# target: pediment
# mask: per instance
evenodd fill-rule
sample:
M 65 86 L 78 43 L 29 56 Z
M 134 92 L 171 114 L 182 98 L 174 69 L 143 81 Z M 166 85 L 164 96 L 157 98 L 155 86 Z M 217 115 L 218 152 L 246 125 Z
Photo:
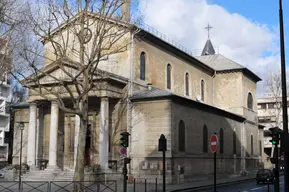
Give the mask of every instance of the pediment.
M 34 74 L 30 76 L 25 79 L 25 84 L 29 86 L 31 86 L 39 84 L 43 85 L 48 84 L 57 84 L 63 81 L 67 82 L 71 82 L 75 77 L 82 78 L 82 75 L 79 75 L 79 70 L 74 67 L 68 65 L 64 65 L 50 64 L 50 65 L 38 70 L 37 73 Z

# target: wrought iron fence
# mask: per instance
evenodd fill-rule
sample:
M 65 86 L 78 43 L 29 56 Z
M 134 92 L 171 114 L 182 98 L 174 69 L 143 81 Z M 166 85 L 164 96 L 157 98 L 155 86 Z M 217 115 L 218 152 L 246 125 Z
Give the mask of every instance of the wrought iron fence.
M 84 191 L 89 192 L 116 192 L 117 190 L 117 182 L 115 181 L 86 181 L 82 182 L 74 181 L 49 181 L 51 182 L 45 181 L 22 181 L 19 185 L 19 181 L 0 181 L 0 191 L 3 192 L 72 192 L 76 189 L 82 188 Z

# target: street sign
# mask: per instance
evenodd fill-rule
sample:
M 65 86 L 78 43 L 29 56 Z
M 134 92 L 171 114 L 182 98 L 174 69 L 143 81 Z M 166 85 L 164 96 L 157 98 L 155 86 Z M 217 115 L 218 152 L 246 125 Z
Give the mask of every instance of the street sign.
M 119 151 L 121 155 L 126 155 L 127 153 L 127 149 L 125 147 L 121 147 Z
M 216 136 L 215 134 L 211 136 L 210 141 L 210 146 L 212 153 L 215 153 L 217 150 L 218 143 L 218 139 L 217 134 Z

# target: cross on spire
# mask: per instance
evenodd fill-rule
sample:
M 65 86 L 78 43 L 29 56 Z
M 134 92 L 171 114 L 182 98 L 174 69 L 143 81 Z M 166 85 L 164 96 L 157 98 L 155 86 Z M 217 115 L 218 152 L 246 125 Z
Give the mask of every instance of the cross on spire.
M 208 32 L 208 39 L 210 39 L 210 30 L 214 27 L 210 26 L 209 22 L 208 24 L 205 28 Z

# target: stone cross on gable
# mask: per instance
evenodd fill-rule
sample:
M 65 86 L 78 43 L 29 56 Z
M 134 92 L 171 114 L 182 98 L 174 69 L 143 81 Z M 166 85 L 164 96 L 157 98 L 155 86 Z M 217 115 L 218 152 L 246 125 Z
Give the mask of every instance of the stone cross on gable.
M 210 26 L 209 22 L 208 24 L 205 28 L 208 32 L 208 39 L 210 39 L 210 30 L 214 27 Z

